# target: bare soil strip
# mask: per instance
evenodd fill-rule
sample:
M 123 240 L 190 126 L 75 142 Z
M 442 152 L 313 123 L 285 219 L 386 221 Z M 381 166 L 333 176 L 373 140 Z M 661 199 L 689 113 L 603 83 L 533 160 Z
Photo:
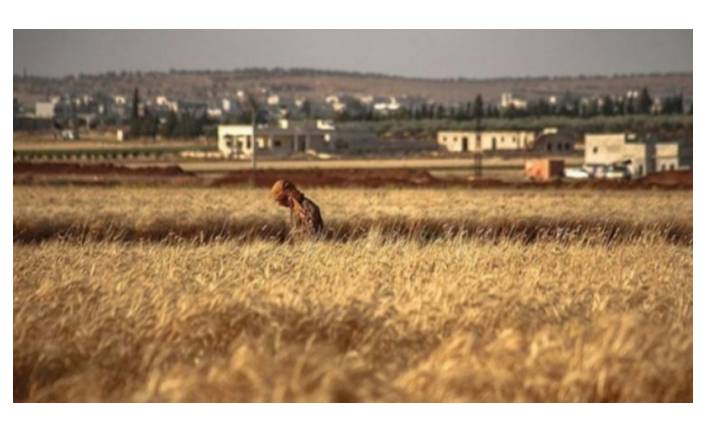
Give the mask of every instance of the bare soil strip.
M 219 178 L 204 178 L 183 170 L 179 166 L 151 167 L 130 167 L 106 164 L 38 163 L 17 162 L 13 164 L 14 184 L 73 185 L 98 185 L 113 186 L 123 184 L 165 185 L 218 187 L 252 185 L 259 187 L 268 187 L 280 178 L 287 178 L 304 187 L 387 187 L 436 188 L 457 187 L 534 189 L 553 188 L 615 190 L 661 189 L 666 190 L 682 189 L 690 191 L 693 187 L 693 171 L 678 171 L 657 173 L 634 181 L 599 180 L 572 182 L 558 180 L 544 183 L 522 182 L 511 182 L 488 178 L 473 179 L 469 177 L 451 176 L 441 178 L 433 176 L 426 169 L 377 168 L 355 169 L 286 169 L 247 171 L 234 171 Z

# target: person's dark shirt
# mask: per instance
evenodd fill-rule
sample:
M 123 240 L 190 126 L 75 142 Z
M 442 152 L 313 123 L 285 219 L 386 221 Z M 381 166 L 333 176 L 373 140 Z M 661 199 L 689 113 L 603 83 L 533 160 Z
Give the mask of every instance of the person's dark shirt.
M 320 234 L 323 230 L 324 226 L 319 207 L 311 200 L 303 196 L 301 200 L 300 205 L 303 207 L 307 214 L 307 218 L 302 218 L 293 207 L 290 210 L 290 219 L 293 229 L 299 232 L 306 232 L 310 234 Z

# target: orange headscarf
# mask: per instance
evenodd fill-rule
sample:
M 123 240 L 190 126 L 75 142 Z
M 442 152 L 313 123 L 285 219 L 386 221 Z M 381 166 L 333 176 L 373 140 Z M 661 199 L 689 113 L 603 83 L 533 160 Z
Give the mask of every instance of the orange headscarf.
M 274 200 L 281 205 L 293 209 L 301 219 L 308 221 L 311 216 L 301 204 L 301 202 L 304 197 L 303 193 L 300 192 L 293 183 L 287 180 L 277 180 L 274 184 L 271 190 L 271 194 Z

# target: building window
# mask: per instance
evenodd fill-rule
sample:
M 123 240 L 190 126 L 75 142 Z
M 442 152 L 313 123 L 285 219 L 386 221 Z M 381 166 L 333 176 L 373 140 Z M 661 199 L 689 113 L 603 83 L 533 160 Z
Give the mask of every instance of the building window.
M 548 143 L 547 144 L 547 152 L 551 152 L 552 150 L 552 143 L 550 142 Z
M 598 147 L 593 147 L 593 150 L 592 150 L 594 154 L 597 154 L 598 152 Z
M 281 141 L 277 140 L 275 140 L 274 143 L 274 147 L 278 148 L 281 147 Z

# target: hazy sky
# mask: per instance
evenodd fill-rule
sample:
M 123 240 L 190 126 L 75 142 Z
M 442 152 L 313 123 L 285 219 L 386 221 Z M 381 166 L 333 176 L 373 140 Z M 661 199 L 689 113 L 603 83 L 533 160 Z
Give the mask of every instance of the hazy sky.
M 141 30 L 14 30 L 14 72 L 45 76 L 60 76 L 76 73 L 94 73 L 115 70 L 226 69 L 249 67 L 301 67 L 372 72 L 431 78 L 457 77 L 482 78 L 505 76 L 519 76 L 673 72 L 693 72 L 693 39 L 691 30 L 417 30 Z

